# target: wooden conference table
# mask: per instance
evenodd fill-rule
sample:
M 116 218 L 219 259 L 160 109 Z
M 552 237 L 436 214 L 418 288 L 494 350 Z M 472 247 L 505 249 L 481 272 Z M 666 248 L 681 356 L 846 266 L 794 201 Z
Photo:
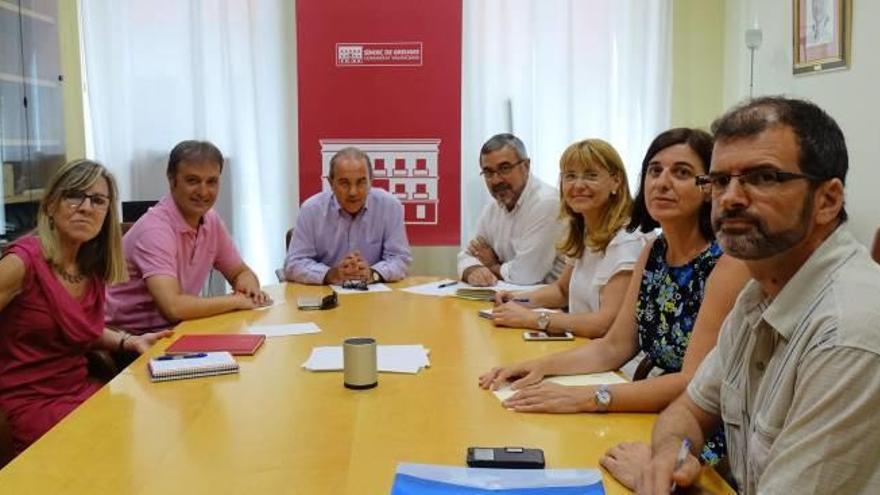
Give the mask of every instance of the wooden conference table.
M 286 284 L 268 288 L 274 299 L 286 298 L 287 303 L 264 311 L 245 311 L 182 323 L 176 333 L 237 332 L 247 325 L 313 321 L 323 330 L 317 334 L 269 338 L 254 357 L 241 357 L 239 374 L 151 384 L 145 367 L 148 357 L 161 354 L 173 338 L 159 343 L 0 472 L 0 493 L 17 494 L 57 493 L 84 494 L 388 494 L 398 462 L 463 465 L 467 446 L 523 446 L 543 448 L 549 468 L 596 468 L 602 452 L 621 441 L 648 441 L 655 414 L 592 414 L 560 415 L 515 413 L 504 409 L 492 394 L 477 387 L 477 377 L 492 366 L 557 351 L 583 342 L 524 342 L 520 330 L 496 328 L 476 314 L 486 303 L 418 295 L 398 291 L 340 296 L 340 307 L 329 311 L 302 312 L 296 309 L 296 295 L 327 293 L 326 288 Z M 313 373 L 300 368 L 315 345 L 339 345 L 346 336 L 374 336 L 380 344 L 422 344 L 430 349 L 431 366 L 415 375 L 379 374 L 379 387 L 365 392 L 344 389 L 341 373 Z M 706 487 L 716 493 L 728 490 L 716 473 L 707 470 L 702 477 Z M 626 493 L 625 489 L 605 473 L 606 493 Z M 391 287 L 398 288 L 434 280 L 415 276 Z

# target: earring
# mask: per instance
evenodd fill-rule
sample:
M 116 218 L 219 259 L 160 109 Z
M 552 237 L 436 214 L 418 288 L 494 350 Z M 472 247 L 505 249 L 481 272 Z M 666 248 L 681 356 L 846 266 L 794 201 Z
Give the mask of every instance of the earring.
M 616 191 L 611 191 L 610 196 L 614 197 L 617 194 Z
M 48 219 L 50 230 L 54 230 L 54 218 L 51 216 L 49 216 Z

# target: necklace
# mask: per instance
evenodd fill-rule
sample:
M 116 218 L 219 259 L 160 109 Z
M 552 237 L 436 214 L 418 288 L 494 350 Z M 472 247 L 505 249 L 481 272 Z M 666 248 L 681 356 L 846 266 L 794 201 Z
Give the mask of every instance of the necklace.
M 67 282 L 71 284 L 78 284 L 82 282 L 85 278 L 83 274 L 79 273 L 71 274 L 61 267 L 53 263 L 51 265 L 54 271 L 63 279 Z

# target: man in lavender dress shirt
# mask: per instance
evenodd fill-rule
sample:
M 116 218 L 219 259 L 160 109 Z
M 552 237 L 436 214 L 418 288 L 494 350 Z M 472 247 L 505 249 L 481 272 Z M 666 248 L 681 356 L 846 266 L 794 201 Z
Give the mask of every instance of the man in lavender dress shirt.
M 350 147 L 339 151 L 331 159 L 328 181 L 333 191 L 324 191 L 311 197 L 303 203 L 284 265 L 286 279 L 296 282 L 311 284 L 339 284 L 347 280 L 360 280 L 370 282 L 390 282 L 404 278 L 412 258 L 403 222 L 403 208 L 400 202 L 385 190 L 371 188 L 372 169 L 369 157 L 358 148 Z

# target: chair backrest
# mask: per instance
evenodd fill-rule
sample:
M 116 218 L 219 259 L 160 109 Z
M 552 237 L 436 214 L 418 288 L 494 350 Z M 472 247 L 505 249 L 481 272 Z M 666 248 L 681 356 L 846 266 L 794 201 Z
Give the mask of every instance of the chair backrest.
M 875 235 L 872 250 L 872 256 L 874 260 L 878 263 L 880 263 L 880 229 L 878 229 Z
M 151 207 L 159 202 L 154 200 L 150 200 L 148 201 L 126 201 L 122 202 L 122 221 L 127 222 L 134 223 Z
M 290 228 L 286 233 L 285 238 L 285 247 L 286 251 L 288 253 L 294 232 L 294 228 Z M 284 267 L 275 270 L 276 277 L 279 283 L 282 283 L 286 281 L 286 277 L 284 273 Z

